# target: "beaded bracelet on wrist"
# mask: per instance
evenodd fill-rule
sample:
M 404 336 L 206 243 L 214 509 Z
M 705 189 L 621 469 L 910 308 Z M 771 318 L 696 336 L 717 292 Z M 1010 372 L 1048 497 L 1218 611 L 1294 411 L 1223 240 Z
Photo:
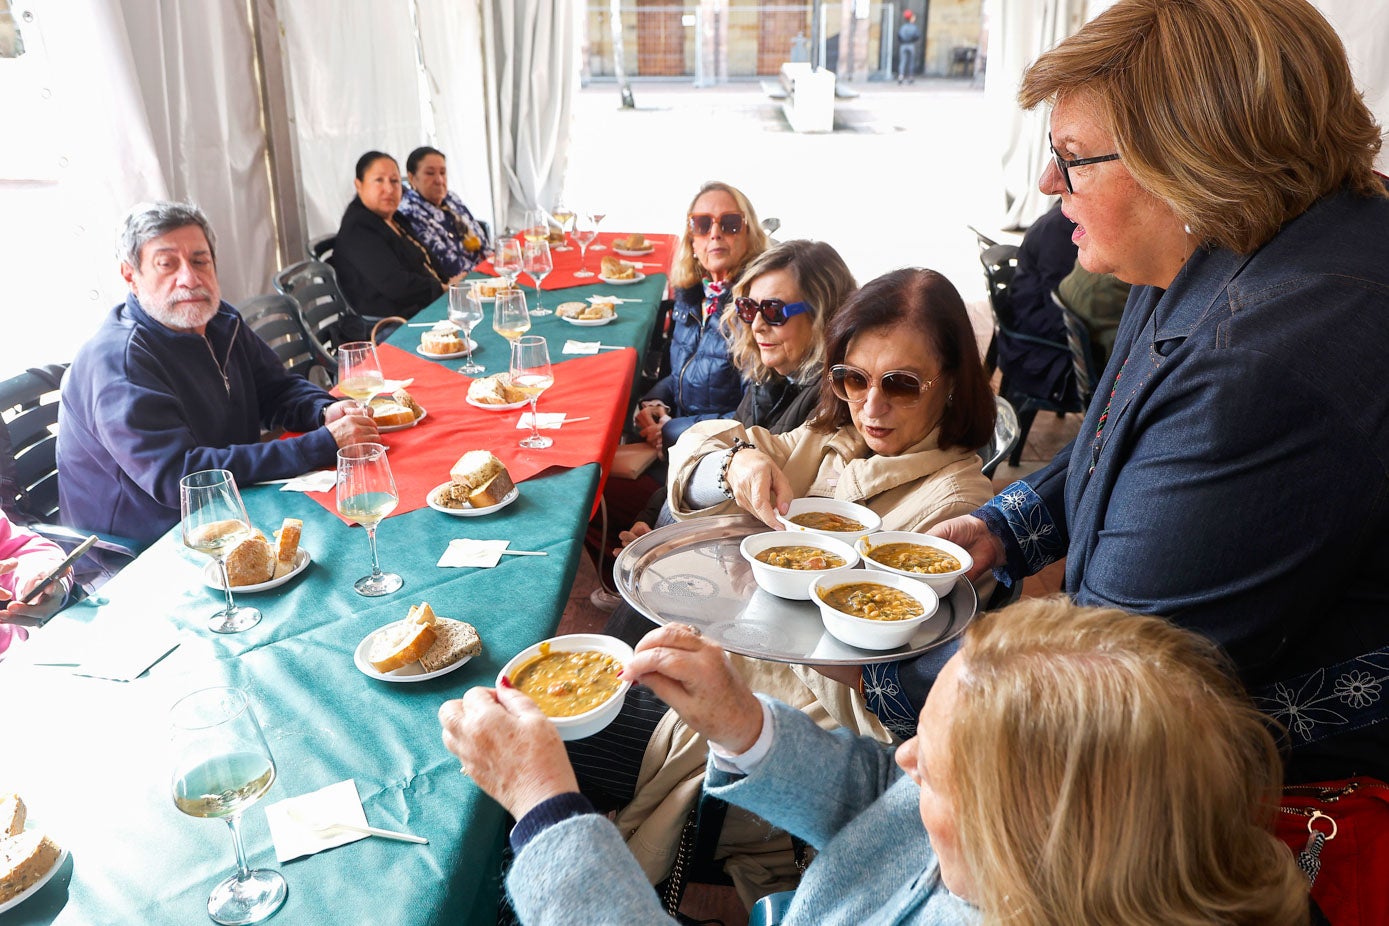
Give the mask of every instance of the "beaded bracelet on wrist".
M 727 474 L 734 456 L 739 450 L 753 448 L 753 444 L 740 438 L 736 438 L 732 446 L 726 451 L 721 464 L 717 482 L 717 486 L 727 499 L 733 500 L 735 496 L 727 480 Z

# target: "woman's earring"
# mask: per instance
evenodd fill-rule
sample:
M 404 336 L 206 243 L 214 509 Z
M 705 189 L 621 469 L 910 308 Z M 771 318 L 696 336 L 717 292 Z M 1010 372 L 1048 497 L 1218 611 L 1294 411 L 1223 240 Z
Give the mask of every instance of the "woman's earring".
M 1190 224 L 1185 224 L 1184 229 L 1185 233 L 1189 236 L 1193 234 Z

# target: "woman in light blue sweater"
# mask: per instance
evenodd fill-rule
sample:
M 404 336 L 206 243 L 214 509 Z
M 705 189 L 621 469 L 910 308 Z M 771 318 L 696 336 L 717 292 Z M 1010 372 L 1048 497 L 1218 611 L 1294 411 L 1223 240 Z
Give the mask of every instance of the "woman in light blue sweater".
M 916 736 L 891 752 L 871 739 L 822 730 L 800 712 L 752 693 L 716 647 L 687 625 L 667 625 L 646 636 L 623 676 L 650 686 L 711 742 L 708 791 L 796 834 L 818 849 L 783 923 L 823 924 L 1151 924 L 1214 922 L 1287 926 L 1308 922 L 1307 884 L 1271 830 L 1281 773 L 1274 741 L 1213 644 L 1161 620 L 1075 606 L 1060 598 L 1027 601 L 974 622 L 927 699 Z M 474 689 L 439 710 L 446 743 L 476 782 L 520 820 L 510 836 L 516 857 L 506 883 L 515 909 L 525 924 L 671 923 L 616 829 L 580 796 L 556 730 L 528 697 L 512 689 Z

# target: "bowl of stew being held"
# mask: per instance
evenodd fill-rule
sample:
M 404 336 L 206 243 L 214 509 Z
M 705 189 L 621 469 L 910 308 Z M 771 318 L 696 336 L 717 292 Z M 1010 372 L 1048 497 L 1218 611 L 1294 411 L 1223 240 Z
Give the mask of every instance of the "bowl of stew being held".
M 630 684 L 617 677 L 634 656 L 632 648 L 618 638 L 597 634 L 573 634 L 554 637 L 526 648 L 505 665 L 498 677 L 498 687 L 506 677 L 514 687 L 530 696 L 555 725 L 564 741 L 574 740 L 593 735 L 608 726 L 620 711 Z
M 819 607 L 826 631 L 843 642 L 863 649 L 880 650 L 894 649 L 907 643 L 920 625 L 934 615 L 939 605 L 938 596 L 930 587 L 913 578 L 881 570 L 864 569 L 845 575 L 831 575 L 815 580 L 811 588 L 811 599 Z
M 972 556 L 963 548 L 942 538 L 906 531 L 891 531 L 872 534 L 859 540 L 855 548 L 863 558 L 866 568 L 879 569 L 911 577 L 928 584 L 939 596 L 948 593 L 958 579 L 973 566 Z
M 859 556 L 849 544 L 829 536 L 799 531 L 768 531 L 745 537 L 740 545 L 740 553 L 749 563 L 759 587 L 773 595 L 794 600 L 809 600 L 811 581 L 824 575 L 849 573 L 859 561 Z
M 826 498 L 807 497 L 792 500 L 785 515 L 778 515 L 778 519 L 791 531 L 807 531 L 839 539 L 853 545 L 860 537 L 879 531 L 882 523 L 878 515 L 865 506 L 850 502 Z

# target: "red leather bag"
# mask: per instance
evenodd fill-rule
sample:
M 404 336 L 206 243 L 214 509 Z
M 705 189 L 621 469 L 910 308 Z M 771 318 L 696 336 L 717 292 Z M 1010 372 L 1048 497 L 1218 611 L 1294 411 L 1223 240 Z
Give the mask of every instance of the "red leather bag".
M 1312 881 L 1311 894 L 1332 926 L 1389 926 L 1389 785 L 1370 777 L 1285 787 L 1276 828 L 1277 836 L 1290 846 Z

